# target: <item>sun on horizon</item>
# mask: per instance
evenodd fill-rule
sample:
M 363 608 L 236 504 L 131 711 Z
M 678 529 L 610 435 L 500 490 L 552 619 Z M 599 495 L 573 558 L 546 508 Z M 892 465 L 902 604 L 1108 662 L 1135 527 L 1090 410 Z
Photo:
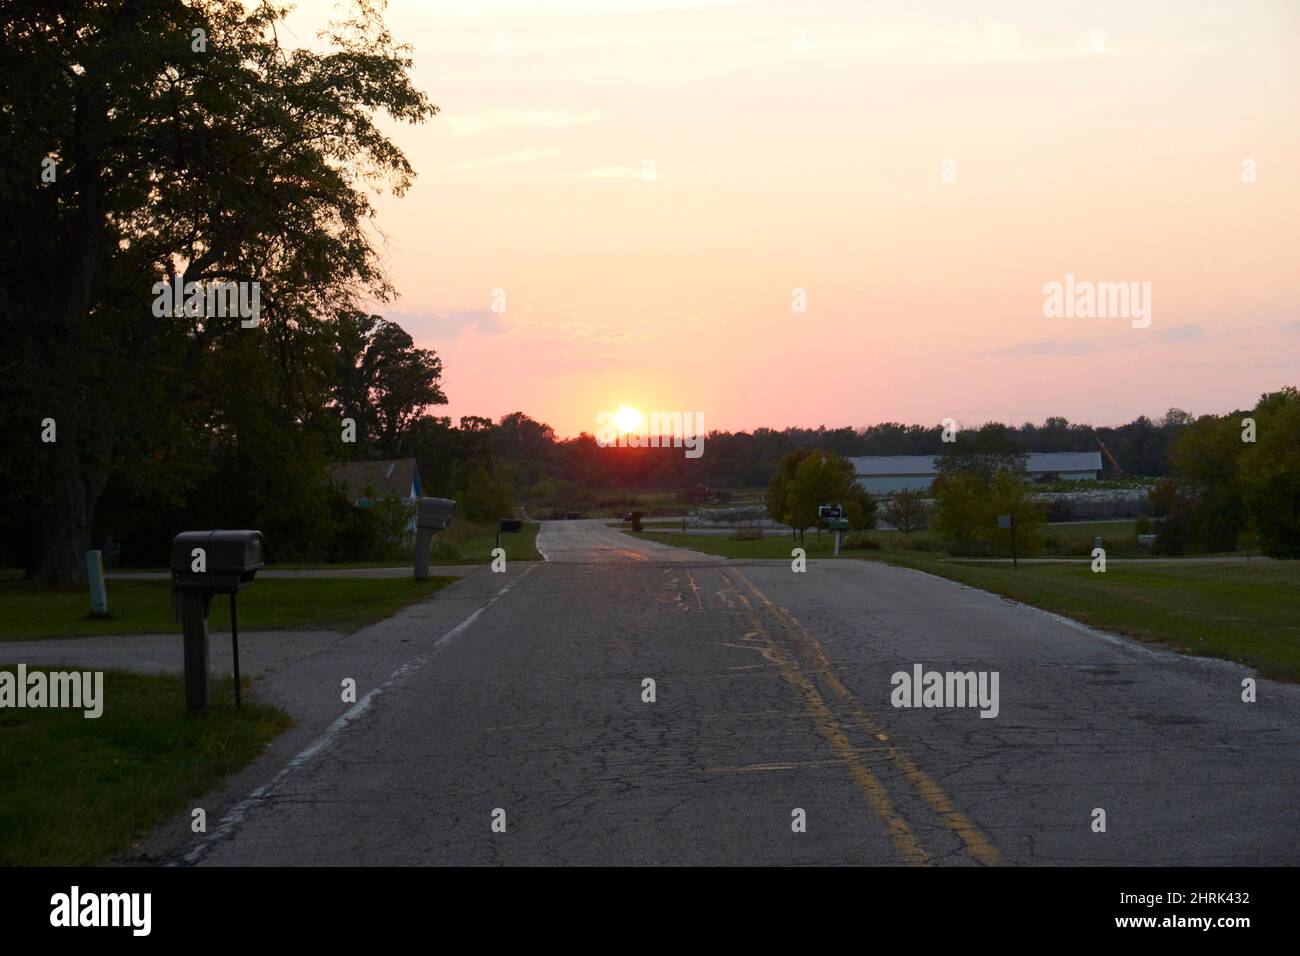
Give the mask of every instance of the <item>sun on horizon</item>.
M 645 421 L 643 413 L 631 406 L 624 404 L 620 404 L 613 418 L 613 424 L 620 434 L 639 434 Z

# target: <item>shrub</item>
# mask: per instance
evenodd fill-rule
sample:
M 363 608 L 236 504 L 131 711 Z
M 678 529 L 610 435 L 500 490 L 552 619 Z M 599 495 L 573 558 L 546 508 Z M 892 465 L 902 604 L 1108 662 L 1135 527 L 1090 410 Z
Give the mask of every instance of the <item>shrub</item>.
M 914 531 L 924 529 L 927 524 L 927 507 L 921 494 L 914 490 L 903 490 L 896 492 L 887 499 L 883 509 L 883 517 L 892 526 L 908 537 Z
M 874 538 L 864 533 L 854 532 L 848 535 L 842 545 L 843 548 L 853 550 L 881 550 L 882 546 L 880 542 Z
M 1044 514 L 1043 504 L 1032 497 L 1028 487 L 1020 477 L 1011 472 L 1001 471 L 989 478 L 973 473 L 959 473 L 939 476 L 932 487 L 936 504 L 930 525 L 951 554 L 967 556 L 1011 555 L 1012 531 L 997 527 L 997 517 L 1010 513 L 1014 519 L 1017 553 L 1027 556 L 1036 550 Z

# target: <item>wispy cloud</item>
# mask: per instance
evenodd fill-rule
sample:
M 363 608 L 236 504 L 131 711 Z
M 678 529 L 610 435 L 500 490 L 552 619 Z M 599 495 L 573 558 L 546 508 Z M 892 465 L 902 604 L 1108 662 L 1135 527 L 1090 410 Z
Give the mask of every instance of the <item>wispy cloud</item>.
M 524 110 L 496 109 L 469 116 L 449 115 L 444 118 L 451 134 L 459 136 L 474 136 L 490 130 L 512 128 L 552 129 L 579 126 L 596 122 L 604 115 L 602 110 L 594 109 L 583 112 L 576 112 L 565 109 L 553 110 Z
M 1206 331 L 1199 324 L 1189 323 L 1161 330 L 1152 330 L 1154 339 L 1135 330 L 1133 335 L 1117 338 L 1087 339 L 1070 341 L 1042 340 L 998 348 L 977 353 L 979 357 L 1035 356 L 1074 356 L 1118 349 L 1144 348 L 1157 343 L 1174 345 L 1198 342 L 1206 338 Z
M 557 148 L 528 148 L 467 161 L 446 167 L 445 172 L 459 172 L 527 165 L 545 161 L 562 155 L 562 151 Z
M 1155 334 L 1161 341 L 1171 344 L 1176 344 L 1202 341 L 1206 336 L 1205 329 L 1198 324 L 1186 324 L 1163 330 L 1155 329 Z
M 582 341 L 611 344 L 645 343 L 659 338 L 659 331 L 651 327 L 652 323 L 644 318 L 623 324 L 590 321 L 570 318 L 557 320 L 536 316 L 530 309 L 522 313 L 506 316 L 507 322 L 512 329 L 530 330 L 541 333 L 547 339 L 567 342 Z
M 432 311 L 390 314 L 389 318 L 401 325 L 418 338 L 431 337 L 454 338 L 469 330 L 485 335 L 497 335 L 507 330 L 499 315 L 486 308 L 481 309 Z

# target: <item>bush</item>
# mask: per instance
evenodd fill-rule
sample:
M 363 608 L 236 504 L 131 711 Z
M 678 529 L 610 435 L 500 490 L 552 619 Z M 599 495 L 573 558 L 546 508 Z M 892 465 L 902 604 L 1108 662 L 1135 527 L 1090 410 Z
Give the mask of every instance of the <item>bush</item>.
M 1040 539 L 1039 532 L 1045 515 L 1042 503 L 1034 499 L 1024 481 L 1014 473 L 999 470 L 990 479 L 976 473 L 959 473 L 939 476 L 932 487 L 936 505 L 930 524 L 950 554 L 965 556 L 1011 556 L 1012 531 L 997 527 L 997 517 L 1010 513 L 1015 521 L 1016 552 L 1023 556 L 1035 553 Z
M 640 510 L 634 510 L 631 514 L 631 523 L 633 532 L 638 533 L 642 531 L 642 514 Z
M 485 465 L 480 463 L 469 467 L 464 474 L 462 488 L 457 494 L 457 515 L 477 523 L 493 523 L 502 518 L 513 515 L 516 505 L 513 487 L 505 480 L 493 477 Z
M 881 550 L 882 546 L 880 542 L 874 538 L 864 533 L 854 532 L 847 536 L 842 545 L 843 549 L 856 550 Z
M 1262 397 L 1254 412 L 1259 436 L 1256 443 L 1241 443 L 1241 481 L 1248 529 L 1258 539 L 1260 549 L 1270 557 L 1281 559 L 1300 559 L 1300 393 L 1293 387 Z
M 901 490 L 888 497 L 883 509 L 883 516 L 887 522 L 906 536 L 910 536 L 911 532 L 926 528 L 928 516 L 926 503 L 920 493 L 914 490 Z
M 1156 540 L 1152 548 L 1153 553 L 1165 555 L 1181 555 L 1186 551 L 1192 539 L 1192 526 L 1193 510 L 1192 503 L 1182 492 L 1176 480 L 1167 478 L 1160 480 L 1148 495 L 1152 513 L 1155 517 Z

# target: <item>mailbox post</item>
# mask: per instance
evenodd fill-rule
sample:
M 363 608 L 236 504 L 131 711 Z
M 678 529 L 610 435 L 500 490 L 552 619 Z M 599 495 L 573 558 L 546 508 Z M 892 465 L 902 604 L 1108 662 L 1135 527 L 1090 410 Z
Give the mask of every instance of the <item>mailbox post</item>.
M 840 534 L 842 530 L 848 530 L 849 522 L 843 518 L 842 504 L 837 503 L 819 505 L 818 513 L 819 517 L 827 522 L 828 528 L 835 531 L 834 544 L 834 556 L 838 558 L 840 547 Z
M 1013 560 L 1013 570 L 1018 570 L 1018 561 L 1016 544 L 1015 523 L 1013 514 L 997 516 L 998 528 L 1010 529 Z
M 496 547 L 500 549 L 501 543 L 501 533 L 520 533 L 522 530 L 523 522 L 519 519 L 500 519 L 498 531 L 496 535 Z
M 174 610 L 182 627 L 187 710 L 197 712 L 207 708 L 210 694 L 209 651 L 207 620 L 214 594 L 229 594 L 231 599 L 231 616 L 236 702 L 240 701 L 235 594 L 252 584 L 257 571 L 263 567 L 263 541 L 261 532 L 248 530 L 228 531 L 184 531 L 173 539 L 171 561 L 171 574 Z
M 414 564 L 414 577 L 418 580 L 428 579 L 429 551 L 433 534 L 446 528 L 450 523 L 455 504 L 454 500 L 441 498 L 423 497 L 417 501 L 417 525 Z

